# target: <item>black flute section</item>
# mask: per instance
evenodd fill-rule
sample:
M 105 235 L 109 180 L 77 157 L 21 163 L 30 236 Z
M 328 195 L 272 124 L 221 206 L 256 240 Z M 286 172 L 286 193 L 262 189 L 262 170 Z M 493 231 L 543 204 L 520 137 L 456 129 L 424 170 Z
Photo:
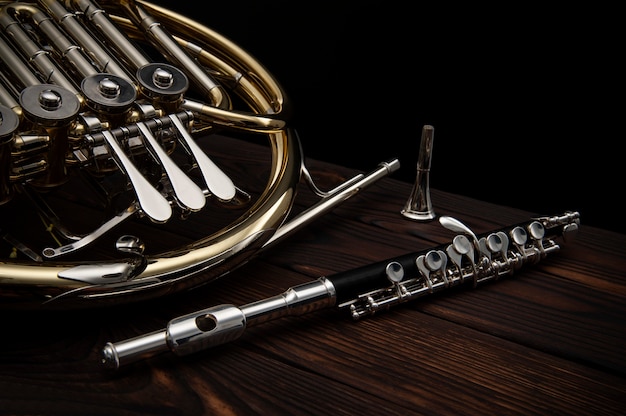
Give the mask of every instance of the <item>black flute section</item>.
M 355 298 L 364 293 L 368 292 L 388 286 L 390 282 L 387 271 L 390 264 L 397 263 L 402 266 L 402 269 L 405 276 L 417 276 L 419 273 L 416 263 L 416 258 L 422 253 L 412 253 L 403 255 L 399 257 L 382 261 L 343 272 L 341 272 L 325 277 L 331 282 L 335 289 L 336 293 L 336 302 L 338 305 Z
M 418 252 L 410 253 L 398 257 L 385 260 L 342 272 L 327 276 L 335 288 L 337 304 L 340 305 L 358 297 L 363 294 L 389 286 L 391 277 L 389 273 L 402 273 L 401 281 L 423 276 L 417 264 L 417 259 L 430 253 L 445 253 L 448 257 L 451 250 L 455 250 L 454 242 L 444 244 Z M 539 240 L 548 241 L 548 239 L 562 236 L 563 234 L 572 232 L 571 226 L 578 227 L 578 213 L 572 212 L 560 216 L 539 218 L 530 222 L 523 222 L 473 237 L 470 230 L 468 242 L 474 245 L 478 245 L 474 254 L 474 263 L 479 263 L 478 258 L 485 256 L 492 259 L 495 257 L 493 251 L 498 251 L 503 257 L 512 255 L 509 251 L 513 248 L 518 252 L 525 247 L 537 246 Z M 491 250 L 488 244 L 481 248 L 481 241 L 486 241 L 490 237 L 499 239 L 508 246 L 500 248 L 492 245 Z M 545 230 L 541 235 L 528 236 L 530 227 L 536 227 L 535 230 Z M 508 240 L 525 236 L 525 241 L 518 240 L 507 243 L 501 240 L 505 235 Z M 470 258 L 462 262 L 460 268 L 473 265 Z M 454 274 L 454 271 L 447 270 L 447 275 Z

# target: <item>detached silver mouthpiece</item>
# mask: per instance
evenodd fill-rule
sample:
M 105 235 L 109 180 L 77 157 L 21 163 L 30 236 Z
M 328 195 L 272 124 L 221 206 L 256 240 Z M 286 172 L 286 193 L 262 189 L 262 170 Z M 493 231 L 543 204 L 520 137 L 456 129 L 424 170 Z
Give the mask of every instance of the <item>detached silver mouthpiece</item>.
M 420 221 L 428 221 L 434 219 L 436 216 L 433 209 L 430 196 L 429 177 L 432 155 L 434 132 L 434 127 L 430 125 L 425 125 L 422 130 L 420 146 L 417 165 L 417 174 L 415 184 L 408 200 L 401 212 L 401 214 L 410 219 Z

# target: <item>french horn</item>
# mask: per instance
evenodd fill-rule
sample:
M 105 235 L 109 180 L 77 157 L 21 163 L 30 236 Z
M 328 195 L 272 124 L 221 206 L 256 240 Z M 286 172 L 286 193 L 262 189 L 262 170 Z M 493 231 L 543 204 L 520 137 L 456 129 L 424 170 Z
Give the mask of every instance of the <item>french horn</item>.
M 327 191 L 319 190 L 305 166 L 301 142 L 289 123 L 289 106 L 283 89 L 266 68 L 240 47 L 217 32 L 189 18 L 145 1 L 35 0 L 0 3 L 0 249 L 0 307 L 16 309 L 58 308 L 63 309 L 108 306 L 155 298 L 206 284 L 251 260 L 256 255 L 399 167 L 397 160 L 382 163 L 369 174 L 360 174 Z M 267 165 L 249 174 L 253 184 L 240 184 L 211 154 L 213 146 L 225 133 L 267 143 Z M 293 216 L 292 209 L 300 182 L 306 182 L 320 200 Z M 156 227 L 162 235 L 157 241 L 146 241 L 143 236 L 153 235 Z

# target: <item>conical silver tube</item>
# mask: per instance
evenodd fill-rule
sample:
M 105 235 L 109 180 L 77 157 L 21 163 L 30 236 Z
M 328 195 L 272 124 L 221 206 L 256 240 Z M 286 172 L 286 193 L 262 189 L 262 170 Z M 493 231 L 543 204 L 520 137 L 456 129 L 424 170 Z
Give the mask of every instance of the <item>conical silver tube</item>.
M 429 176 L 431 166 L 434 132 L 434 127 L 430 125 L 425 125 L 422 130 L 419 154 L 418 156 L 416 180 L 409 198 L 403 209 L 401 210 L 401 214 L 410 219 L 421 221 L 428 221 L 434 219 L 436 215 L 433 209 L 430 194 Z

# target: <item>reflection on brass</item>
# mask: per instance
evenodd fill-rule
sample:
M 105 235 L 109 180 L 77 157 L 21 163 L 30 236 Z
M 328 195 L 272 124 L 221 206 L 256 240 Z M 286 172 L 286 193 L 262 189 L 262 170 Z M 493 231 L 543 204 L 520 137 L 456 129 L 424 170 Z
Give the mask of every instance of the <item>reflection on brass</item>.
M 133 302 L 196 287 L 228 272 L 251 259 L 254 254 L 343 201 L 361 189 L 399 168 L 395 160 L 364 177 L 357 177 L 320 196 L 321 201 L 298 217 L 288 218 L 301 179 L 317 191 L 304 165 L 299 138 L 287 125 L 287 105 L 281 85 L 253 57 L 215 31 L 184 16 L 145 1 L 35 0 L 28 2 L 0 2 L 0 199 L 2 244 L 0 254 L 0 307 L 21 309 L 46 308 L 68 309 Z M 230 132 L 269 141 L 265 187 L 252 192 L 209 154 L 207 144 Z M 102 206 L 101 214 L 86 226 L 73 223 L 88 216 L 82 212 L 59 213 L 54 204 L 60 200 Z M 185 227 L 199 233 L 180 246 L 164 248 L 171 236 L 183 236 Z M 160 241 L 147 241 L 139 235 L 145 228 L 165 230 Z M 184 221 L 207 218 L 207 225 L 184 227 Z M 41 235 L 21 232 L 25 227 L 41 229 Z M 35 213 L 24 224 L 19 221 L 27 211 Z M 227 219 L 216 226 L 210 222 L 223 216 Z

